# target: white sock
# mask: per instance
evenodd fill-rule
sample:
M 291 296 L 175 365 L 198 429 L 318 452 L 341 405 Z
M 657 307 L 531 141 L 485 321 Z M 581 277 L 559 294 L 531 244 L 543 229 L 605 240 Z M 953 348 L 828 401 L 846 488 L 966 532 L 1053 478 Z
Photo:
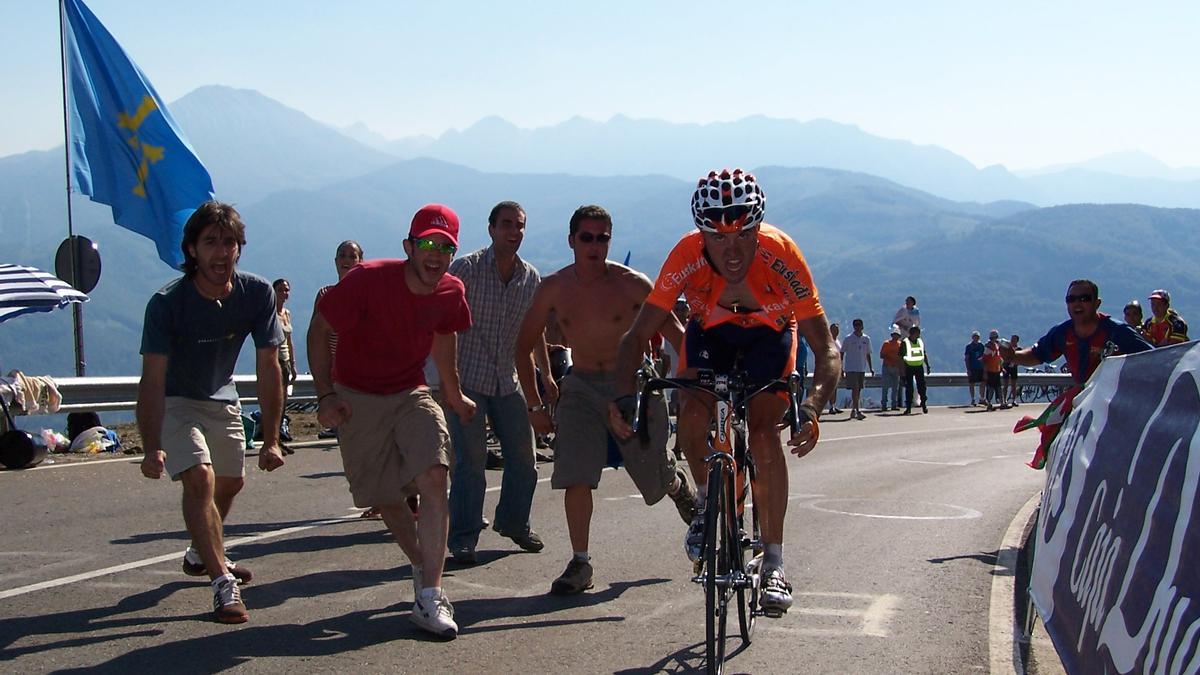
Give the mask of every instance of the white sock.
M 442 592 L 442 587 L 430 587 L 422 589 L 420 596 L 420 598 L 423 602 L 433 600 L 441 596 Z

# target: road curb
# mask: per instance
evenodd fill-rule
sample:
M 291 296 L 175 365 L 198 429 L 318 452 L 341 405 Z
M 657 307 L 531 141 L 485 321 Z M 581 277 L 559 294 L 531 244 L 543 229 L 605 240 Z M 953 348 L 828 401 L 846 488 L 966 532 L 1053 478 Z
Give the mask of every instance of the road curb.
M 1021 507 L 1010 523 L 998 548 L 997 558 L 992 570 L 993 577 L 989 613 L 989 648 L 990 674 L 997 675 L 1010 673 L 1025 675 L 1025 665 L 1022 658 L 1019 641 L 1013 638 L 1019 631 L 1015 602 L 1015 591 L 1018 561 L 1029 523 L 1036 513 L 1041 497 L 1041 489 Z

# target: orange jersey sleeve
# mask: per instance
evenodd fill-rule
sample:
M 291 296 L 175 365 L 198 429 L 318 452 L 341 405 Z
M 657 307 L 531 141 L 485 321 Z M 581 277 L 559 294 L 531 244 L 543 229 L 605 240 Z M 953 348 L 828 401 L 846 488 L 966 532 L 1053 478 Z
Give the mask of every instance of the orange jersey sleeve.
M 672 310 L 678 297 L 686 290 L 692 277 L 702 272 L 709 272 L 710 268 L 704 254 L 703 237 L 698 229 L 683 236 L 672 249 L 661 268 L 653 289 L 646 299 L 646 303 L 668 311 Z

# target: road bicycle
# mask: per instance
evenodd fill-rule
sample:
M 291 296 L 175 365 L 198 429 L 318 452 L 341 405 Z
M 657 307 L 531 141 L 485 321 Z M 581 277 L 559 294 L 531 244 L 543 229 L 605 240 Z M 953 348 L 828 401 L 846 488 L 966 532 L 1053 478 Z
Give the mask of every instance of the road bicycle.
M 727 621 L 730 602 L 736 600 L 740 635 L 744 646 L 751 643 L 757 618 L 766 614 L 759 606 L 760 572 L 762 545 L 758 515 L 752 495 L 756 474 L 754 459 L 748 444 L 747 405 L 754 396 L 770 392 L 786 392 L 790 401 L 786 418 L 793 434 L 798 430 L 800 390 L 804 382 L 799 374 L 761 384 L 750 383 L 737 365 L 729 374 L 719 374 L 707 369 L 699 370 L 695 379 L 661 378 L 639 374 L 636 411 L 632 426 L 644 441 L 648 441 L 649 425 L 638 423 L 646 418 L 648 400 L 654 392 L 666 389 L 680 389 L 708 395 L 715 401 L 714 423 L 705 460 L 708 471 L 705 532 L 701 558 L 695 563 L 692 581 L 703 586 L 705 595 L 706 657 L 707 673 L 721 673 L 725 662 Z
M 1051 403 L 1065 391 L 1065 386 L 1027 383 L 1020 386 L 1018 390 L 1020 401 L 1024 403 L 1035 403 L 1039 398 Z M 1040 367 L 1025 368 L 1024 373 L 1029 374 L 1052 373 L 1069 373 L 1069 367 L 1065 364 L 1057 368 L 1050 364 Z

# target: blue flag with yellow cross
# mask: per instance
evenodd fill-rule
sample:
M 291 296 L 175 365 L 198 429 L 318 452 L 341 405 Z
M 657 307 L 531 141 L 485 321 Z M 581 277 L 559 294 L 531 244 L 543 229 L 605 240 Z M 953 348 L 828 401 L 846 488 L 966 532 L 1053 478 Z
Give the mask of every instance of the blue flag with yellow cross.
M 154 240 L 160 259 L 177 269 L 184 259 L 180 247 L 184 224 L 199 204 L 213 198 L 212 180 L 148 79 L 81 0 L 62 0 L 64 35 L 64 54 L 67 76 L 68 143 L 71 171 L 79 191 L 112 208 L 114 223 Z

